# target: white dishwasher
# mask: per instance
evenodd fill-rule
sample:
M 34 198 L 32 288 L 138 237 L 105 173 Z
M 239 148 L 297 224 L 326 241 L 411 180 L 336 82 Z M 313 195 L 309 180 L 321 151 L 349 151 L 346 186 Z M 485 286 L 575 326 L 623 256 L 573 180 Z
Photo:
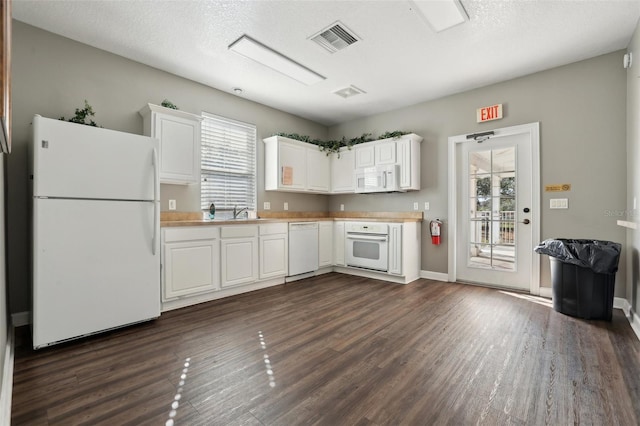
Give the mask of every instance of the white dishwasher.
M 288 275 L 291 276 L 315 271 L 318 269 L 319 259 L 318 222 L 293 222 L 289 224 L 289 266 Z

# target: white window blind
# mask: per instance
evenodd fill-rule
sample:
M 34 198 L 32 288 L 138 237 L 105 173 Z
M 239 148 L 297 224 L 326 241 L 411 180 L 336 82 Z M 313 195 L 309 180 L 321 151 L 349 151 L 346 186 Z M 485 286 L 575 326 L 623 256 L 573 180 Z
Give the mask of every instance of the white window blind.
M 214 203 L 217 210 L 232 210 L 236 205 L 239 209 L 246 207 L 250 210 L 256 210 L 256 126 L 203 112 L 203 119 L 201 129 L 201 205 L 203 210 L 208 209 L 210 204 Z

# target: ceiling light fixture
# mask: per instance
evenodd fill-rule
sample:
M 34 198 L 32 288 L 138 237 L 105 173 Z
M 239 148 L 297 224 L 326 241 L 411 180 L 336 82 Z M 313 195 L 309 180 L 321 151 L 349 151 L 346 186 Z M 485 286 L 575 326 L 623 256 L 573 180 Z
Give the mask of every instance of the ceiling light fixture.
M 459 0 L 408 0 L 412 7 L 424 21 L 426 21 L 435 32 L 440 32 L 465 22 L 469 19 L 468 15 Z
M 247 58 L 251 59 L 285 75 L 307 85 L 311 85 L 326 79 L 325 77 L 288 58 L 280 53 L 245 35 L 244 35 L 229 45 L 229 49 Z
M 361 94 L 367 93 L 366 92 L 352 85 L 351 86 L 338 90 L 334 92 L 333 93 L 346 99 L 347 98 Z

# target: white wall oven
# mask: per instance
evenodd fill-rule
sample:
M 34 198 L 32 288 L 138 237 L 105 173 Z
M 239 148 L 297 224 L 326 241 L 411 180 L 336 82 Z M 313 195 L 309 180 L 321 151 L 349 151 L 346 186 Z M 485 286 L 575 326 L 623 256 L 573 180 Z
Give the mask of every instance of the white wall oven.
M 346 261 L 347 266 L 357 267 L 386 272 L 388 271 L 388 243 L 389 237 L 387 224 L 371 222 L 348 222 L 346 226 L 345 253 Z

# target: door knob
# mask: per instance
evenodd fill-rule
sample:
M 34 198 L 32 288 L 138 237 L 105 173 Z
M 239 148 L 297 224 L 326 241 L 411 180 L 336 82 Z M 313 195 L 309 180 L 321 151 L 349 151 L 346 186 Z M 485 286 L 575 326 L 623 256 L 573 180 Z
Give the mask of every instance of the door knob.
M 527 207 L 523 209 L 524 214 L 525 213 L 529 213 L 530 211 L 531 210 Z
M 524 225 L 530 224 L 530 220 L 529 219 L 525 219 L 521 222 L 519 222 L 524 224 L 526 224 Z

